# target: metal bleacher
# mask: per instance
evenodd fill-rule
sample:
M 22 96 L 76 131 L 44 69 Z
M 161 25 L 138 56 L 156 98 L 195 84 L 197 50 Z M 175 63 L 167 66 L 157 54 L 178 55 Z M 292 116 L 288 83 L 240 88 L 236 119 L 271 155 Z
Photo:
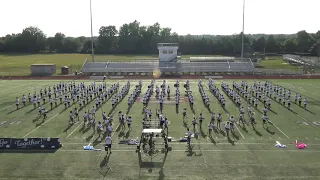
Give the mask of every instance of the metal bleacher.
M 250 59 L 243 59 L 232 57 L 192 57 L 185 59 L 181 59 L 181 56 L 179 56 L 177 51 L 178 47 L 178 43 L 158 43 L 159 55 L 159 59 L 149 59 L 129 61 L 90 62 L 86 61 L 85 62 L 82 68 L 82 72 L 87 73 L 152 73 L 155 69 L 159 69 L 161 72 L 178 73 L 220 73 L 231 73 L 229 72 L 241 73 L 254 72 L 255 70 L 254 65 Z
M 159 69 L 164 72 L 181 72 L 185 73 L 189 72 L 193 73 L 202 72 L 252 72 L 255 70 L 254 66 L 251 61 L 243 62 L 245 61 L 239 62 L 227 62 L 229 61 L 221 62 L 186 62 L 182 61 L 173 63 L 166 63 L 166 65 L 160 66 L 158 61 L 136 62 L 86 62 L 82 69 L 82 72 L 87 73 L 104 73 L 109 72 L 116 73 L 114 72 L 127 73 L 137 72 L 140 73 L 149 73 L 156 69 Z

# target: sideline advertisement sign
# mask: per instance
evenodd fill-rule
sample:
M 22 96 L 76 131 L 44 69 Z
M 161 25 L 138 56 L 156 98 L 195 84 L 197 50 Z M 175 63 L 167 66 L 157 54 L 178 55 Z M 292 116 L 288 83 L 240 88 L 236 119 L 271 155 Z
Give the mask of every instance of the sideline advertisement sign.
M 60 139 L 58 138 L 0 138 L 0 149 L 57 149 L 61 147 Z

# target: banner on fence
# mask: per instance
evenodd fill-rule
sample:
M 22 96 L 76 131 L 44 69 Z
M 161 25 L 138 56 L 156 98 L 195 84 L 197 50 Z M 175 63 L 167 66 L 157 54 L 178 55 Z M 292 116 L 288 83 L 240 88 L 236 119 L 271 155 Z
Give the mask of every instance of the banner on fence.
M 214 79 L 223 79 L 223 76 L 205 76 L 206 79 L 211 79 L 209 78 Z
M 124 76 L 109 76 L 109 79 L 124 79 Z
M 0 149 L 57 149 L 61 147 L 60 139 L 58 138 L 0 138 Z

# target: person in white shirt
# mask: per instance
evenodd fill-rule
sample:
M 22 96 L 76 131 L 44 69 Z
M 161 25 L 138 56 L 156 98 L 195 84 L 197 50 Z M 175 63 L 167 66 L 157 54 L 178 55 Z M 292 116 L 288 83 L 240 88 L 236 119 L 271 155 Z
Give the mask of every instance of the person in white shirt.
M 86 111 L 83 116 L 84 124 L 83 125 L 85 126 L 87 122 L 88 116 L 87 112 Z
M 72 111 L 70 111 L 69 114 L 69 123 L 70 125 L 74 123 L 74 115 Z
M 225 126 L 225 130 L 226 130 L 227 137 L 229 137 L 229 133 L 231 128 L 230 123 L 231 122 L 227 122 Z
M 288 105 L 288 109 L 290 109 L 291 104 L 291 100 L 289 98 L 287 103 Z
M 51 109 L 53 108 L 53 99 L 51 98 L 49 98 L 49 101 Z
M 27 96 L 23 95 L 22 100 L 24 107 L 26 104 L 26 97 Z
M 306 109 L 308 103 L 307 98 L 304 98 L 304 109 Z
M 129 130 L 131 130 L 133 128 L 131 127 L 132 119 L 130 115 L 128 118 L 127 116 L 127 125 Z
M 263 115 L 262 117 L 263 123 L 263 125 L 268 124 L 266 123 L 270 120 L 269 119 L 267 115 Z
M 209 137 L 212 137 L 212 132 L 214 129 L 214 123 L 212 120 L 209 124 L 208 129 L 209 127 Z
M 97 127 L 98 139 L 100 137 L 102 130 L 103 132 L 103 127 L 100 121 L 99 121 L 97 125 Z
M 233 115 L 231 115 L 229 121 L 230 129 L 233 130 L 234 130 L 234 126 L 235 120 Z
M 106 138 L 106 143 L 105 150 L 107 153 L 108 155 L 109 151 L 111 155 L 112 152 L 111 151 L 112 139 L 109 133 Z
M 192 133 L 189 129 L 188 127 L 187 130 L 187 141 L 189 146 L 191 143 L 191 137 Z
M 19 103 L 19 99 L 20 98 L 16 97 L 16 107 L 18 111 L 19 107 L 19 105 L 20 101 Z
M 33 100 L 33 104 L 35 110 L 36 109 L 37 99 L 35 98 L 33 98 L 32 102 Z
M 39 115 L 38 113 L 39 117 L 41 117 L 42 113 L 42 107 L 40 105 L 38 108 Z
M 107 128 L 107 134 L 110 135 L 112 134 L 113 129 L 111 125 L 109 124 Z

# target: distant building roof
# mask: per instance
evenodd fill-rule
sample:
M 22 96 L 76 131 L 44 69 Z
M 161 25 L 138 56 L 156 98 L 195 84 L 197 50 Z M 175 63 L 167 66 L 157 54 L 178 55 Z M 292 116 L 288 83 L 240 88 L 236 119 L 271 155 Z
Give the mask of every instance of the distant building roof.
M 30 66 L 55 66 L 57 64 L 33 64 Z

